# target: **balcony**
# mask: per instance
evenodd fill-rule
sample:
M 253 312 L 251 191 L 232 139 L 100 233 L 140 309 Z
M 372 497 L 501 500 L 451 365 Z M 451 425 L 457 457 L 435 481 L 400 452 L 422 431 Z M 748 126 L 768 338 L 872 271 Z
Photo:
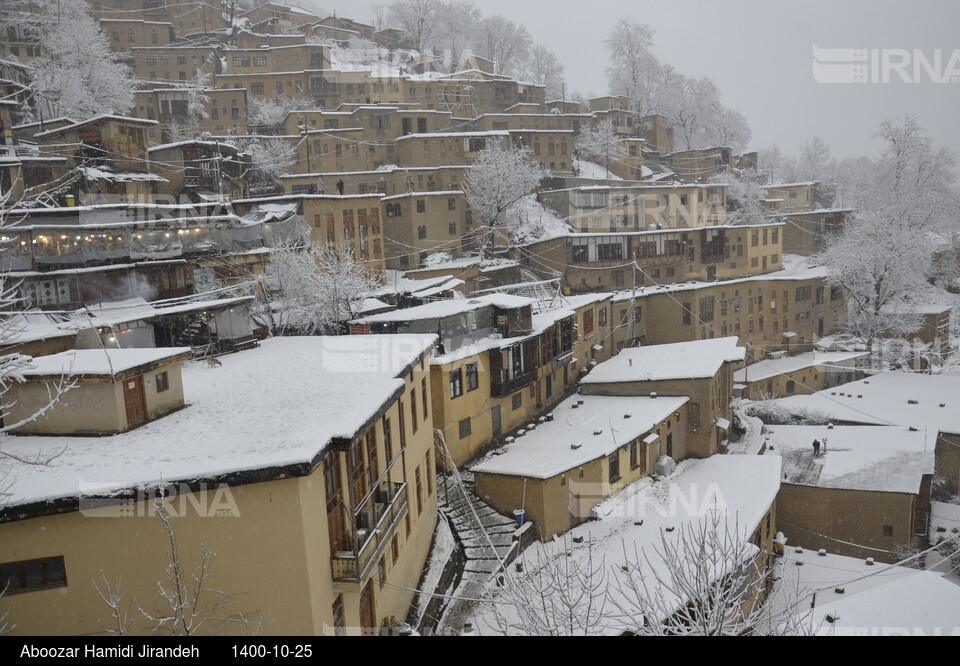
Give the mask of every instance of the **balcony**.
M 532 383 L 536 380 L 536 371 L 529 371 L 512 379 L 504 380 L 499 383 L 491 383 L 491 396 L 497 398 L 504 398 Z
M 376 490 L 355 514 L 359 526 L 354 533 L 354 552 L 342 551 L 334 553 L 331 558 L 332 576 L 335 581 L 360 581 L 370 565 L 389 542 L 395 528 L 408 508 L 407 483 L 392 484 L 391 491 Z

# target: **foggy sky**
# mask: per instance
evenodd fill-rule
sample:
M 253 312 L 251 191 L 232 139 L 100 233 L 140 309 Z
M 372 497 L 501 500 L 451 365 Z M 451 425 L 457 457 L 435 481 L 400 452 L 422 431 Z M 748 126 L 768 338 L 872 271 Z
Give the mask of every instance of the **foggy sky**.
M 936 143 L 960 150 L 960 83 L 826 84 L 815 82 L 812 75 L 812 44 L 822 48 L 899 49 L 943 50 L 944 63 L 960 44 L 960 0 L 805 0 L 728 0 L 724 3 L 713 0 L 588 0 L 484 0 L 476 2 L 484 15 L 499 14 L 525 25 L 535 41 L 556 52 L 565 66 L 568 90 L 605 95 L 608 57 L 603 41 L 618 19 L 625 15 L 650 24 L 655 31 L 654 54 L 688 76 L 710 76 L 721 89 L 725 103 L 746 115 L 753 132 L 751 146 L 756 149 L 775 143 L 788 155 L 814 134 L 831 145 L 835 157 L 876 154 L 879 144 L 872 136 L 881 120 L 914 113 Z M 389 0 L 287 0 L 292 4 L 317 6 L 340 15 L 372 23 L 371 7 Z

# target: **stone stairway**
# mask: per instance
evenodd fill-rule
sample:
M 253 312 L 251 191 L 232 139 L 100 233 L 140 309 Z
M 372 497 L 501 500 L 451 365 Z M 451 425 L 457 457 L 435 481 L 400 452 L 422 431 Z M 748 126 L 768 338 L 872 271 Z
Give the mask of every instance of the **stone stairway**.
M 453 476 L 438 479 L 440 513 L 450 523 L 457 541 L 462 545 L 465 555 L 465 563 L 459 580 L 453 593 L 454 599 L 450 601 L 443 613 L 441 631 L 458 633 L 465 622 L 469 621 L 474 599 L 484 598 L 484 589 L 490 580 L 501 571 L 502 563 L 507 564 L 513 560 L 526 544 L 527 539 L 520 539 L 521 535 L 528 532 L 527 526 L 518 530 L 514 519 L 501 514 L 479 499 L 474 490 L 472 474 L 462 471 L 463 490 Z

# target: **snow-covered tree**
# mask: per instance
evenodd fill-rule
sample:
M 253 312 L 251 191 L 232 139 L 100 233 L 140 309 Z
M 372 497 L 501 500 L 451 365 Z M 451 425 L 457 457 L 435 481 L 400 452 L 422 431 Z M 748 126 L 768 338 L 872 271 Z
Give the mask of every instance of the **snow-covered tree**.
M 13 403 L 10 393 L 15 384 L 25 382 L 24 371 L 33 367 L 33 358 L 16 350 L 28 323 L 24 311 L 26 304 L 20 293 L 20 283 L 4 272 L 0 272 L 0 424 L 0 506 L 9 495 L 9 485 L 15 477 L 17 465 L 48 465 L 60 454 L 28 456 L 13 453 L 5 446 L 9 432 L 37 419 L 56 406 L 66 392 L 76 384 L 67 377 L 63 377 L 58 381 L 47 385 L 48 399 L 40 409 L 15 421 L 11 420 Z M 0 229 L 5 229 L 10 221 L 11 210 L 30 203 L 23 200 L 14 200 L 11 191 L 0 193 Z
M 505 212 L 522 198 L 538 189 L 541 181 L 547 174 L 533 158 L 532 153 L 528 148 L 504 148 L 499 145 L 492 145 L 481 151 L 465 177 L 463 189 L 467 203 L 472 211 L 483 235 L 481 246 L 485 257 L 490 255 L 497 227 L 503 223 Z
M 907 335 L 917 330 L 922 320 L 910 305 L 927 287 L 931 273 L 936 234 L 955 225 L 952 214 L 956 209 L 956 159 L 951 151 L 934 147 L 915 117 L 907 116 L 898 122 L 884 121 L 877 134 L 885 143 L 880 159 L 857 164 L 865 171 L 855 176 L 861 187 L 855 198 L 856 210 L 840 236 L 830 242 L 820 258 L 831 270 L 829 278 L 832 285 L 844 291 L 849 301 L 847 330 L 872 342 L 879 338 Z
M 796 634 L 801 632 L 802 624 L 794 611 L 775 611 L 766 601 L 769 581 L 763 562 L 766 556 L 735 523 L 729 525 L 718 514 L 677 528 L 678 536 L 661 532 L 659 543 L 651 548 L 632 552 L 625 544 L 625 564 L 613 585 L 617 590 L 612 599 L 624 617 L 634 620 L 633 634 L 639 635 L 673 636 L 680 635 L 713 636 L 735 636 L 756 633 Z
M 283 138 L 259 136 L 248 141 L 240 140 L 234 142 L 240 150 L 250 155 L 255 179 L 260 181 L 277 183 L 282 176 L 287 175 L 297 162 L 297 149 Z
M 654 32 L 649 25 L 629 18 L 621 18 L 605 40 L 605 44 L 610 53 L 610 65 L 607 70 L 608 87 L 611 94 L 625 96 L 631 99 L 638 119 L 659 112 L 659 94 L 662 74 L 659 60 L 651 53 Z
M 622 161 L 628 153 L 620 142 L 621 138 L 614 128 L 610 119 L 604 119 L 592 127 L 583 128 L 576 142 L 576 149 L 579 156 L 584 157 L 604 166 L 609 177 L 611 163 Z
M 436 29 L 442 7 L 441 0 L 395 0 L 387 6 L 387 14 L 389 23 L 402 31 L 403 39 L 408 43 L 409 47 L 419 52 L 423 53 L 430 42 Z
M 438 13 L 437 26 L 431 41 L 431 46 L 445 57 L 449 54 L 451 67 L 455 67 L 460 61 L 465 50 L 473 48 L 473 40 L 482 17 L 480 10 L 469 0 L 450 0 L 442 5 Z
M 749 169 L 739 174 L 721 174 L 711 178 L 709 182 L 727 185 L 727 199 L 728 209 L 727 220 L 729 225 L 738 225 L 761 224 L 767 219 L 763 206 L 765 194 L 763 187 L 759 183 L 759 175 L 754 169 Z
M 565 67 L 554 52 L 540 45 L 536 45 L 531 49 L 522 74 L 534 83 L 545 86 L 546 100 L 560 99 L 563 87 Z
M 480 25 L 477 51 L 484 57 L 496 63 L 496 73 L 501 74 L 514 75 L 526 61 L 532 44 L 532 40 L 525 26 L 514 22 L 500 15 L 493 15 L 483 19 Z
M 133 104 L 133 91 L 136 86 L 133 73 L 109 47 L 109 42 L 94 19 L 87 13 L 88 7 L 86 0 L 40 0 L 43 20 L 40 36 L 43 55 L 29 64 L 36 112 L 42 119 L 66 116 L 79 121 L 100 114 L 125 114 Z
M 355 259 L 352 249 L 347 246 L 334 247 L 318 244 L 306 245 L 291 243 L 272 248 L 270 270 L 272 285 L 266 289 L 271 300 L 262 316 L 269 321 L 273 335 L 320 335 L 341 333 L 345 322 L 355 318 L 366 295 L 381 287 L 380 280 L 361 262 Z
M 482 616 L 488 629 L 497 635 L 542 636 L 583 636 L 600 635 L 608 628 L 611 605 L 607 595 L 608 573 L 602 556 L 594 557 L 592 545 L 588 545 L 588 554 L 583 560 L 566 556 L 566 552 L 572 545 L 567 541 L 537 549 L 535 558 L 524 554 L 519 558 L 520 567 L 505 578 L 503 588 L 493 595 L 489 613 Z

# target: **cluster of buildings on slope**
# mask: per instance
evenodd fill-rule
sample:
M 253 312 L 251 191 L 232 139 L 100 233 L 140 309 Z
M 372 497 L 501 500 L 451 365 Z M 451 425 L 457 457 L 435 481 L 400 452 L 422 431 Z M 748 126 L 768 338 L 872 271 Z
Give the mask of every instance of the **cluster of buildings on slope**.
M 863 377 L 862 353 L 813 351 L 846 313 L 846 299 L 809 260 L 850 212 L 833 208 L 816 183 L 766 184 L 763 219 L 732 227 L 725 185 L 709 178 L 756 168 L 756 155 L 735 156 L 728 148 L 675 152 L 670 124 L 661 116 L 639 118 L 626 98 L 604 97 L 580 104 L 545 100 L 544 89 L 496 73 L 495 64 L 476 57 L 459 69 L 406 52 L 396 32 L 267 2 L 229 31 L 218 2 L 91 8 L 115 49 L 129 59 L 141 81 L 132 115 L 25 122 L 19 102 L 0 103 L 0 190 L 19 205 L 5 210 L 0 266 L 30 309 L 5 349 L 37 357 L 4 421 L 17 426 L 4 449 L 25 456 L 63 448 L 52 469 L 17 468 L 10 501 L 0 507 L 0 569 L 24 633 L 96 633 L 106 615 L 91 579 L 115 571 L 136 598 L 147 598 L 163 566 L 164 539 L 152 495 L 165 486 L 181 500 L 175 526 L 182 542 L 204 540 L 217 551 L 224 587 L 246 592 L 243 605 L 269 612 L 268 633 L 374 633 L 387 620 L 406 616 L 436 524 L 435 473 L 471 464 L 479 494 L 503 513 L 521 509 L 546 540 L 596 516 L 598 504 L 670 467 L 662 459 L 704 458 L 702 470 L 712 470 L 736 432 L 730 399 L 809 394 Z M 957 482 L 956 459 L 944 444 L 933 458 L 918 434 L 887 428 L 883 446 L 839 463 L 878 470 L 846 477 L 832 468 L 836 450 L 813 462 L 791 452 L 809 433 L 778 427 L 769 432 L 765 453 L 784 452 L 782 481 L 768 461 L 750 460 L 777 488 L 748 527 L 766 562 L 777 527 L 773 495 L 780 497 L 781 515 L 804 535 L 891 552 L 922 530 L 933 471 Z M 340 247 L 384 283 L 337 338 L 265 338 L 263 309 L 278 292 L 272 248 L 310 243 Z M 477 256 L 479 230 L 462 184 L 481 149 L 524 146 L 550 175 L 521 216 L 553 221 L 516 242 L 499 241 L 494 260 Z M 628 156 L 608 166 L 615 178 L 581 178 L 575 147 L 579 130 L 610 119 Z M 0 49 L 0 86 L 10 100 L 21 100 L 28 84 L 22 62 L 39 56 L 34 36 L 19 33 Z M 286 175 L 264 180 L 243 145 L 280 142 L 292 155 Z M 313 107 L 252 127 L 252 107 L 290 96 L 313 99 Z M 875 504 L 888 507 L 857 532 L 837 516 Z M 921 336 L 946 338 L 950 312 L 931 310 Z M 916 460 L 890 485 L 880 471 L 905 450 Z M 31 419 L 65 375 L 75 384 L 54 407 Z M 194 139 L 172 140 L 198 100 Z M 208 367 L 187 358 L 240 351 Z M 226 431 L 216 425 L 224 412 L 239 415 Z M 127 548 L 131 521 L 141 538 Z M 380 48 L 351 49 L 360 38 Z M 176 447 L 161 454 L 159 439 Z

